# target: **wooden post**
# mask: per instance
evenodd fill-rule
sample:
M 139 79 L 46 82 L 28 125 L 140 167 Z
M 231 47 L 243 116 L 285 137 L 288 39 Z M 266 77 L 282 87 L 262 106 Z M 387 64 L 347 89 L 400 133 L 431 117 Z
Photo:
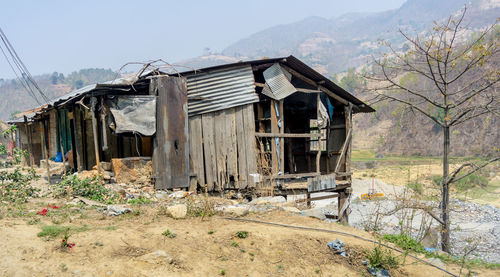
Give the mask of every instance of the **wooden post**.
M 346 136 L 348 135 L 352 136 L 352 105 L 350 102 L 349 105 L 345 107 L 345 114 Z M 347 143 L 347 148 L 345 156 L 345 173 L 350 172 L 351 153 L 352 151 L 352 139 L 350 139 L 348 145 Z M 350 180 L 351 176 L 347 176 L 346 179 Z
M 348 222 L 348 216 L 345 209 L 343 212 L 342 209 L 348 199 L 350 192 L 350 188 L 347 188 L 340 191 L 339 190 L 338 197 L 338 217 L 339 223 L 343 224 L 347 224 Z
M 276 146 L 276 140 L 275 138 L 271 138 L 271 143 L 272 169 L 271 171 L 273 176 L 274 175 L 279 171 L 278 163 L 278 159 L 277 152 L 278 150 Z M 275 100 L 271 100 L 270 103 L 271 126 L 271 133 L 279 133 L 278 121 L 277 116 L 277 112 L 275 106 Z
M 98 136 L 99 136 L 97 130 L 97 122 L 95 114 L 95 111 L 97 100 L 94 96 L 91 99 L 91 107 L 92 123 L 93 131 L 94 147 L 96 159 L 96 164 L 99 175 L 101 172 L 99 155 Z
M 63 170 L 65 176 L 67 172 L 66 171 L 66 166 L 65 155 L 63 146 L 62 142 L 62 138 L 60 141 L 61 152 L 62 156 Z
M 82 159 L 82 155 L 80 147 L 81 142 L 80 142 L 78 133 L 78 129 L 80 125 L 80 110 L 75 104 L 73 107 L 73 114 L 74 130 L 73 134 L 75 139 L 75 148 L 73 151 L 75 155 L 76 159 L 76 164 L 77 164 L 76 168 L 78 172 L 81 172 L 83 168 Z
M 48 155 L 48 149 L 46 144 L 45 135 L 45 126 L 42 120 L 40 123 L 41 124 L 40 128 L 41 138 L 41 143 L 42 143 L 41 147 L 43 156 L 45 156 L 47 171 L 47 177 L 49 185 L 51 185 L 51 180 L 50 167 Z
M 32 170 L 33 168 L 34 160 L 32 152 L 32 138 L 31 129 L 28 125 L 27 117 L 25 116 L 24 115 L 25 130 L 27 137 L 28 142 L 29 160 L 29 164 L 31 168 Z
M 285 161 L 284 142 L 284 137 L 281 137 L 279 140 L 280 148 L 279 146 L 280 159 L 279 170 L 283 175 L 285 172 Z M 283 111 L 284 109 L 283 104 L 284 100 L 280 100 L 279 103 L 279 113 L 281 124 L 281 126 L 279 126 L 280 132 L 280 134 L 284 135 L 284 115 Z
M 319 173 L 320 173 L 320 162 L 322 149 L 321 148 L 321 136 L 319 136 L 317 141 L 317 145 L 318 149 L 316 156 L 316 172 Z M 316 124 L 318 129 L 318 133 L 321 134 L 321 131 L 319 125 L 320 111 L 320 107 L 319 109 L 321 102 L 320 97 L 320 93 L 317 93 L 317 107 L 316 112 L 317 110 L 317 115 Z

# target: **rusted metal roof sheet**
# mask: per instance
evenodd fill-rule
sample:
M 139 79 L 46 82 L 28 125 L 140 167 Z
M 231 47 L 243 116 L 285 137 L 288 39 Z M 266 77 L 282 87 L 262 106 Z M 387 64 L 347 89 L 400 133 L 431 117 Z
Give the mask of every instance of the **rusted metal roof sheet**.
M 354 112 L 374 112 L 374 109 L 340 87 L 332 81 L 295 57 L 291 55 L 287 57 L 283 57 L 240 62 L 238 63 L 219 65 L 202 69 L 205 72 L 216 70 L 230 69 L 236 66 L 243 66 L 248 65 L 255 66 L 277 62 L 285 65 L 293 69 L 312 80 L 319 83 L 342 98 L 354 104 Z M 180 73 L 181 75 L 186 76 L 191 74 L 196 71 L 188 71 Z
M 183 75 L 187 80 L 188 102 L 188 111 L 190 116 L 221 110 L 242 105 L 258 102 L 259 98 L 255 91 L 254 78 L 251 65 L 243 65 L 235 67 L 198 71 Z

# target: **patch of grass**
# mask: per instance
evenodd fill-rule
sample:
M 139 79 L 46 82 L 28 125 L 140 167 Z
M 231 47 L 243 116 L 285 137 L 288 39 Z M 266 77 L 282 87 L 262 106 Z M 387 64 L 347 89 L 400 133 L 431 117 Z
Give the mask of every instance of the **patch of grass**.
M 226 271 L 227 270 L 223 269 L 220 271 L 220 275 L 222 275 L 222 276 L 226 275 Z
M 67 265 L 65 263 L 61 263 L 60 266 L 60 268 L 62 272 L 66 272 L 68 269 Z
M 232 241 L 231 246 L 236 247 L 240 246 L 239 245 L 236 241 Z
M 414 239 L 404 234 L 394 235 L 388 234 L 383 236 L 383 239 L 395 244 L 404 250 L 419 253 L 424 253 L 426 252 L 424 246 L 420 243 Z
M 395 269 L 399 267 L 400 263 L 399 259 L 393 255 L 392 251 L 388 249 L 384 249 L 379 245 L 378 245 L 370 251 L 365 253 L 367 259 L 370 266 L 376 268 L 389 270 L 391 269 Z
M 54 238 L 62 234 L 64 234 L 70 232 L 81 232 L 86 231 L 89 229 L 87 225 L 84 225 L 80 227 L 73 227 L 65 226 L 53 225 L 51 226 L 43 226 L 41 227 L 42 231 L 37 234 L 38 237 L 45 237 Z
M 167 237 L 170 238 L 174 238 L 178 235 L 172 231 L 171 231 L 168 229 L 166 230 L 162 233 L 162 235 Z
M 247 238 L 248 236 L 248 232 L 246 231 L 240 231 L 236 232 L 236 237 L 243 239 Z
M 215 233 L 215 231 L 214 230 L 210 230 L 209 229 L 208 234 L 210 234 L 210 235 Z
M 320 269 L 319 268 L 315 268 L 315 273 L 318 274 L 320 273 Z
M 149 199 L 144 197 L 138 197 L 140 198 L 131 199 L 126 202 L 134 206 L 141 205 L 151 204 L 153 202 Z
M 109 231 L 113 231 L 118 229 L 117 228 L 116 226 L 107 226 L 106 225 L 105 230 Z
M 29 220 L 28 220 L 27 224 L 30 225 L 35 225 L 40 223 L 41 222 L 40 218 L 33 218 Z
M 186 200 L 187 211 L 187 215 L 191 217 L 199 217 L 203 218 L 212 216 L 216 214 L 215 207 L 215 202 L 214 200 L 207 197 L 199 197 L 195 199 L 196 198 L 191 197 L 187 197 Z

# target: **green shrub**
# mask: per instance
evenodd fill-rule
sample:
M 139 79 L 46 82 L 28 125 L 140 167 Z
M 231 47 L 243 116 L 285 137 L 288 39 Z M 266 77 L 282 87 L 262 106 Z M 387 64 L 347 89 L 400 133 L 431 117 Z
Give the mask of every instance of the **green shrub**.
M 238 238 L 242 238 L 243 239 L 248 237 L 248 232 L 244 231 L 238 231 L 237 233 L 236 231 L 236 235 Z
M 144 197 L 141 197 L 137 198 L 128 200 L 128 202 L 127 203 L 135 206 L 138 205 L 150 204 L 152 203 L 151 200 Z
M 162 233 L 162 235 L 167 237 L 170 238 L 174 238 L 178 235 L 177 234 L 173 232 L 168 229 L 166 230 Z
M 115 192 L 110 189 L 106 188 L 100 181 L 98 177 L 89 178 L 81 179 L 74 175 L 70 175 L 64 177 L 62 181 L 54 187 L 53 192 L 54 197 L 75 196 L 80 196 L 88 198 L 97 201 L 105 203 L 111 203 L 118 198 Z
M 380 245 L 377 245 L 374 249 L 369 252 L 365 253 L 367 259 L 369 263 L 369 266 L 380 269 L 382 268 L 387 270 L 392 269 L 398 268 L 400 263 L 398 258 L 394 256 L 393 255 L 392 251 L 391 251 L 387 249 L 384 250 Z
M 408 187 L 414 191 L 414 192 L 418 194 L 422 194 L 423 192 L 423 185 L 420 183 L 414 182 L 412 182 L 408 184 Z
M 62 234 L 69 234 L 70 231 L 75 232 L 82 232 L 88 230 L 88 226 L 85 225 L 80 227 L 71 227 L 65 226 L 54 225 L 50 226 L 42 226 L 42 231 L 37 234 L 38 237 L 47 237 L 54 238 Z
M 488 180 L 484 177 L 478 174 L 471 174 L 464 178 L 459 180 L 459 181 L 452 183 L 451 186 L 455 187 L 457 190 L 462 191 L 468 190 L 477 187 L 483 187 L 487 185 L 488 184 Z M 438 175 L 435 175 L 431 177 L 434 184 L 439 186 L 442 185 L 442 176 Z
M 27 174 L 23 173 L 20 169 L 16 168 L 13 172 L 0 171 L 0 200 L 3 201 L 19 203 L 23 203 L 27 202 L 28 198 L 37 196 L 36 193 L 40 189 L 30 186 L 31 181 L 40 178 L 35 174 L 34 170 L 29 169 Z
M 425 253 L 425 249 L 424 246 L 414 239 L 410 237 L 405 234 L 393 235 L 389 234 L 383 236 L 383 239 L 395 244 L 404 250 L 419 253 Z

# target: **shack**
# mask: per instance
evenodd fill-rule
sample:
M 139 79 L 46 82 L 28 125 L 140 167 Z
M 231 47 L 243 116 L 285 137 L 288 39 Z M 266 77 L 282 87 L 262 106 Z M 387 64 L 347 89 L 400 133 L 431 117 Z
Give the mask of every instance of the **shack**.
M 333 197 L 339 197 L 338 219 L 345 221 L 351 190 L 351 140 L 353 133 L 352 114 L 362 112 L 373 112 L 373 109 L 293 56 L 228 64 L 172 74 L 154 70 L 129 80 L 123 79 L 85 87 L 54 100 L 17 122 L 22 147 L 32 152 L 35 164 L 50 157 L 71 155 L 73 159 L 67 159 L 74 171 L 88 170 L 94 167 L 100 168 L 100 162 L 128 161 L 152 163 L 151 179 L 156 189 L 187 189 L 213 193 L 222 193 L 232 190 L 249 194 L 268 194 L 277 195 L 306 194 L 308 201 Z M 311 197 L 316 192 L 330 192 L 327 196 Z

